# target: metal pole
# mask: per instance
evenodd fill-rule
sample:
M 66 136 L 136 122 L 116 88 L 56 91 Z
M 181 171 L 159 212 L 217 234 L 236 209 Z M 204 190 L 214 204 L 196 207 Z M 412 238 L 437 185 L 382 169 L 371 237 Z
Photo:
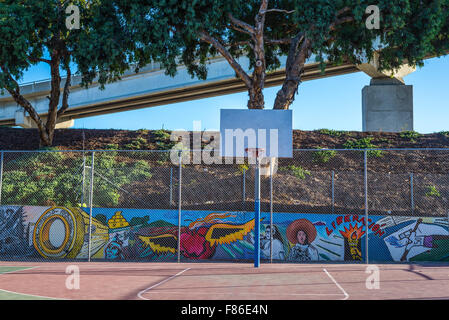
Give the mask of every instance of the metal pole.
M 334 190 L 335 184 L 334 182 L 335 178 L 335 174 L 333 170 L 332 169 L 331 184 L 331 195 L 332 201 L 331 199 L 332 203 L 332 214 L 334 214 L 335 195 L 335 188 Z
M 255 251 L 254 262 L 254 267 L 257 267 L 256 268 L 260 266 L 260 167 L 259 158 L 257 154 L 256 155 L 256 166 L 255 189 L 255 242 L 254 247 Z
M 180 241 L 181 235 L 181 194 L 182 174 L 182 154 L 183 153 L 179 152 L 179 167 L 178 196 L 178 254 L 177 258 L 179 264 L 180 260 L 180 255 L 181 245 Z
M 3 170 L 4 156 L 4 152 L 2 151 L 0 155 L 0 204 L 1 206 L 2 194 L 2 188 L 3 174 Z
M 364 179 L 365 199 L 365 232 L 366 238 L 365 238 L 366 264 L 370 263 L 369 262 L 368 247 L 368 237 L 369 233 L 368 224 L 368 216 L 369 218 L 368 209 L 368 187 L 367 166 L 367 152 L 365 149 L 364 154 Z
M 86 165 L 85 160 L 86 162 L 85 154 L 83 154 L 83 165 L 82 182 L 81 199 L 81 207 L 85 206 L 84 205 L 84 201 L 85 185 L 85 173 Z
M 90 209 L 89 220 L 89 229 L 88 248 L 88 260 L 90 263 L 91 255 L 91 242 L 92 222 L 93 200 L 93 196 L 94 176 L 94 162 L 95 152 L 92 152 L 91 163 L 91 178 L 89 204 Z
M 173 188 L 172 190 L 173 186 L 173 168 L 170 168 L 170 183 L 169 198 L 169 202 L 170 208 L 173 204 Z
M 273 233 L 273 167 L 272 169 L 273 164 L 272 162 L 272 158 L 270 158 L 270 263 L 272 263 L 272 253 Z
M 247 169 L 243 168 L 243 182 L 242 199 L 242 208 L 244 212 L 246 208 L 245 204 L 246 196 L 246 170 Z
M 410 173 L 410 184 L 411 200 L 411 206 L 412 214 L 414 214 L 414 206 L 415 208 L 414 201 L 414 174 L 412 173 Z

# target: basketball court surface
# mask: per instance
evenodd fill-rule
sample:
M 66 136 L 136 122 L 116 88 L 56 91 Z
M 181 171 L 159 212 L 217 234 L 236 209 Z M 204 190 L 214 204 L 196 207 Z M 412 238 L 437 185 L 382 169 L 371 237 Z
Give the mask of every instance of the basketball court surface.
M 0 299 L 7 300 L 53 299 L 74 300 L 267 300 L 348 300 L 429 299 L 449 299 L 449 265 L 430 264 L 426 265 L 392 264 L 377 265 L 379 272 L 379 289 L 368 289 L 367 284 L 372 273 L 367 271 L 367 264 L 263 264 L 255 269 L 251 263 L 164 263 L 62 262 L 0 262 Z M 73 276 L 73 267 L 79 268 L 79 289 L 69 285 Z

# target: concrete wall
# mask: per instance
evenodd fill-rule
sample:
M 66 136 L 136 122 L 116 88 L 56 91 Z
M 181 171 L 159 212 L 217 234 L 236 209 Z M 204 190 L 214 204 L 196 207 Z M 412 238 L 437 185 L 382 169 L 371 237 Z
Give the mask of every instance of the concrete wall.
M 393 78 L 389 81 L 372 79 L 370 86 L 365 86 L 362 90 L 362 105 L 363 131 L 401 132 L 402 131 L 413 130 L 413 86 L 400 83 L 394 83 Z

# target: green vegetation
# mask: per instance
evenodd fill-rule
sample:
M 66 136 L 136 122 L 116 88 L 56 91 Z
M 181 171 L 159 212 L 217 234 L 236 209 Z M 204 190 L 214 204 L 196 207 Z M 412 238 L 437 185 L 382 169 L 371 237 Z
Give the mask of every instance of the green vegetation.
M 29 114 L 31 120 L 36 125 L 41 146 L 52 146 L 56 124 L 69 107 L 70 87 L 73 83 L 75 72 L 79 73 L 82 87 L 86 87 L 97 80 L 101 89 L 105 84 L 118 80 L 126 70 L 138 68 L 134 59 L 135 55 L 127 50 L 135 45 L 124 29 L 120 28 L 119 17 L 116 15 L 114 1 L 87 1 L 83 0 L 65 1 L 44 0 L 36 1 L 15 1 L 8 0 L 0 2 L 0 93 L 8 92 L 14 99 L 18 106 Z M 24 75 L 32 66 L 44 63 L 49 71 L 47 77 L 51 77 L 51 87 L 47 95 L 48 103 L 44 118 L 41 111 L 37 112 L 35 100 L 23 95 L 18 87 Z M 76 7 L 79 19 L 76 18 L 75 9 L 71 5 Z
M 311 175 L 311 172 L 307 170 L 300 166 L 290 165 L 288 166 L 279 168 L 279 171 L 284 172 L 289 172 L 293 173 L 294 176 L 301 180 L 305 179 L 306 177 Z
M 373 138 L 371 137 L 364 137 L 366 138 L 362 138 L 355 140 L 356 139 L 351 139 L 346 142 L 343 146 L 347 149 L 375 149 L 378 147 L 372 143 Z M 367 152 L 367 156 L 369 157 L 374 156 L 374 157 L 378 157 L 382 156 L 382 151 L 380 150 L 368 150 Z
M 441 197 L 441 195 L 440 193 L 434 185 L 428 185 L 426 189 L 427 191 L 425 195 L 428 197 Z
M 249 165 L 245 160 L 245 163 L 241 164 L 239 164 L 237 165 L 238 169 L 238 173 L 242 174 L 245 172 L 243 171 L 248 171 L 249 169 Z
M 404 131 L 400 133 L 400 137 L 404 139 L 410 140 L 411 142 L 415 143 L 418 138 L 422 136 L 421 134 L 415 131 Z
M 125 149 L 130 150 L 142 150 L 146 148 L 148 144 L 148 142 L 145 138 L 138 136 L 140 137 L 138 137 L 130 143 L 125 145 Z
M 334 150 L 320 150 L 322 151 L 318 151 L 314 152 L 313 157 L 313 161 L 315 162 L 322 163 L 326 163 L 331 159 L 336 156 L 337 152 Z
M 18 158 L 5 161 L 4 166 L 2 198 L 2 203 L 6 204 L 80 206 L 83 175 L 83 159 L 79 154 L 55 152 L 27 153 Z M 118 205 L 120 196 L 120 188 L 133 182 L 146 180 L 152 177 L 149 162 L 142 160 L 127 162 L 117 160 L 117 152 L 96 153 L 94 168 L 96 174 L 94 178 L 93 199 L 94 203 L 105 205 Z M 90 182 L 90 171 L 91 159 L 88 155 L 86 162 L 85 190 L 89 190 Z
M 376 141 L 380 143 L 389 143 L 390 141 L 389 139 L 385 138 L 377 138 Z
M 442 132 L 438 132 L 447 138 L 449 138 L 449 131 L 440 131 Z
M 322 134 L 326 134 L 327 135 L 336 137 L 340 137 L 348 133 L 345 131 L 341 131 L 329 129 L 320 129 L 316 131 Z
M 156 148 L 159 150 L 171 150 L 176 144 L 176 142 L 170 140 L 171 135 L 170 131 L 162 129 L 157 130 L 153 131 L 154 139 L 154 140 L 158 147 Z

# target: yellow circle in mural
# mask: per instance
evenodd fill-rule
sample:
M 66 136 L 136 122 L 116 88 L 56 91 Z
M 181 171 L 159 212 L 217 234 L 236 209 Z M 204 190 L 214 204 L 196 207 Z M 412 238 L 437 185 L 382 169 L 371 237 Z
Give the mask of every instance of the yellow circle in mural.
M 69 224 L 63 216 L 58 214 L 48 217 L 42 222 L 41 231 L 38 235 L 39 237 L 39 241 L 43 246 L 46 250 L 46 252 L 53 254 L 58 254 L 62 252 L 68 242 L 70 234 L 69 229 Z M 59 238 L 63 235 L 63 239 L 60 244 L 57 238 Z M 58 222 L 62 222 L 63 228 L 58 227 Z
M 44 212 L 37 221 L 34 228 L 33 237 L 33 243 L 35 248 L 39 253 L 42 256 L 46 258 L 65 258 L 72 250 L 77 240 L 81 235 L 77 235 L 79 220 L 77 224 L 77 219 L 72 211 L 66 208 L 60 207 L 52 207 Z

